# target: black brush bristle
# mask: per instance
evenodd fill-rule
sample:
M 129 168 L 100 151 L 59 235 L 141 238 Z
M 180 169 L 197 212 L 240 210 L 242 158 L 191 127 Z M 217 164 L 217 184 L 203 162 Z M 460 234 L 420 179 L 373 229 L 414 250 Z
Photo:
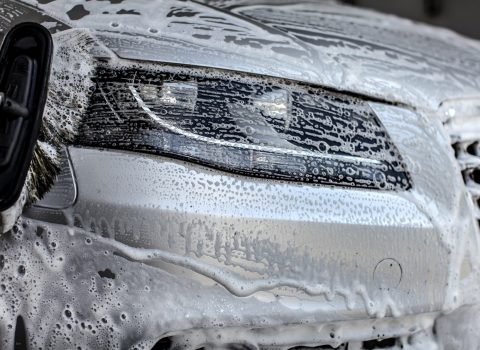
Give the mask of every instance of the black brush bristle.
M 29 173 L 31 181 L 28 181 L 27 204 L 31 204 L 42 198 L 51 187 L 60 171 L 59 165 L 60 161 L 59 157 L 62 148 L 71 144 L 75 138 L 93 90 L 94 83 L 92 79 L 94 72 L 94 66 L 93 59 L 90 53 L 94 43 L 90 33 L 83 30 L 71 30 L 64 33 L 58 33 L 54 38 L 54 53 L 48 95 L 39 136 Z

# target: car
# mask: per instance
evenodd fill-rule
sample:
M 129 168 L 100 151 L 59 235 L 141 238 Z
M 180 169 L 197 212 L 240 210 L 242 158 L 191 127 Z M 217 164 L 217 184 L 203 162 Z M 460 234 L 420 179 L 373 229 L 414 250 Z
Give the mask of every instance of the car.
M 45 115 L 63 116 L 62 128 L 69 131 L 69 117 L 82 118 L 76 138 L 63 149 L 61 176 L 43 199 L 26 209 L 14 228 L 0 240 L 1 347 L 20 349 L 295 349 L 306 347 L 321 349 L 477 349 L 479 259 L 480 103 L 480 43 L 447 30 L 331 1 L 285 0 L 178 0 L 150 1 L 4 0 L 0 4 L 0 28 L 3 32 L 20 22 L 39 22 L 53 33 L 54 52 Z

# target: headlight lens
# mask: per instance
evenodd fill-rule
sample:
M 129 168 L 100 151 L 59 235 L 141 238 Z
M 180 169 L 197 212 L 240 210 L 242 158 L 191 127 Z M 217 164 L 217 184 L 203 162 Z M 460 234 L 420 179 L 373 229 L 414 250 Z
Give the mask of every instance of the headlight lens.
M 410 185 L 408 174 L 396 148 L 376 116 L 367 103 L 357 98 L 279 79 L 250 77 L 242 74 L 212 72 L 206 69 L 186 69 L 163 66 L 158 70 L 101 68 L 98 73 L 97 86 L 78 143 L 90 146 L 134 150 L 176 157 L 227 171 L 253 176 L 295 181 L 385 189 L 408 189 Z

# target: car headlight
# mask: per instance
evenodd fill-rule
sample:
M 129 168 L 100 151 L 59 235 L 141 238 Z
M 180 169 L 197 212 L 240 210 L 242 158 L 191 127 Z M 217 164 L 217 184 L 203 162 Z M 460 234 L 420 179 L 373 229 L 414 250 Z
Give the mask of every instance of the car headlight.
M 96 79 L 97 87 L 77 143 L 82 145 L 147 152 L 174 157 L 245 175 L 293 181 L 383 189 L 408 189 L 410 185 L 409 177 L 398 151 L 379 120 L 366 102 L 358 98 L 343 94 L 330 92 L 323 89 L 273 78 L 258 78 L 242 74 L 213 71 L 206 69 L 181 68 L 162 65 L 158 68 L 100 68 Z

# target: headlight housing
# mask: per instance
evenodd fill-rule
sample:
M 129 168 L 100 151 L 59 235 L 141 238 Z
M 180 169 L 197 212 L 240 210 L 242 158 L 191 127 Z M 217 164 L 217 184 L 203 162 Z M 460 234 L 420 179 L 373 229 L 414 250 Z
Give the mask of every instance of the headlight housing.
M 280 79 L 255 77 L 243 74 L 200 69 L 163 66 L 128 68 L 99 68 L 96 89 L 77 144 L 146 152 L 184 159 L 226 171 L 252 176 L 292 181 L 382 189 L 409 189 L 410 180 L 400 155 L 381 123 L 366 102 L 358 98 Z

